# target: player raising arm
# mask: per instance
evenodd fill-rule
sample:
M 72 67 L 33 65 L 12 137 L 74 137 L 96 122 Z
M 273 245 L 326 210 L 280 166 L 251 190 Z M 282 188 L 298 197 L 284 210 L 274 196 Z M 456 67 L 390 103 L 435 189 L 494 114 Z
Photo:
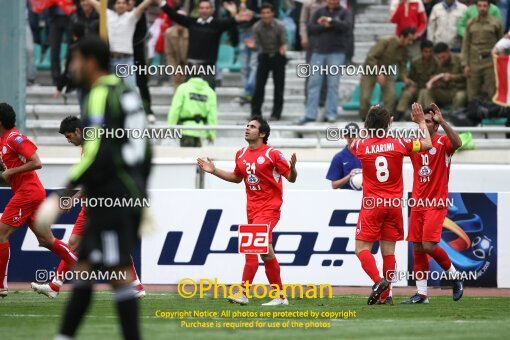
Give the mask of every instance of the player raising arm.
M 270 306 L 289 305 L 282 287 L 280 272 L 280 267 L 275 255 L 272 244 L 272 231 L 280 219 L 280 208 L 282 204 L 283 185 L 282 176 L 290 182 L 295 183 L 297 176 L 296 166 L 297 159 L 295 154 L 291 155 L 290 165 L 281 152 L 267 145 L 270 132 L 269 123 L 260 117 L 253 117 L 246 127 L 245 132 L 245 139 L 248 145 L 237 152 L 235 159 L 236 165 L 233 172 L 217 169 L 211 159 L 197 159 L 198 165 L 203 171 L 210 173 L 226 181 L 236 183 L 245 182 L 247 198 L 247 210 L 248 224 L 269 224 L 269 253 L 260 255 L 265 267 L 268 280 L 271 285 L 277 285 L 280 290 L 280 297 L 262 305 Z M 254 254 L 245 254 L 246 260 L 242 277 L 243 285 L 252 283 L 259 266 L 258 257 Z M 229 301 L 245 305 L 249 302 L 244 288 L 242 297 L 228 296 Z
M 363 269 L 370 277 L 374 283 L 367 304 L 376 304 L 381 296 L 379 303 L 392 303 L 392 299 L 386 300 L 389 293 L 390 284 L 389 279 L 395 269 L 396 263 L 394 254 L 396 241 L 403 240 L 404 233 L 402 211 L 401 206 L 392 206 L 392 202 L 401 200 L 403 196 L 403 182 L 402 177 L 403 157 L 421 151 L 429 150 L 431 146 L 430 136 L 426 127 L 423 110 L 420 105 L 415 103 L 412 107 L 412 118 L 419 126 L 424 135 L 424 139 L 408 140 L 385 136 L 379 132 L 383 131 L 387 132 L 393 120 L 388 110 L 377 105 L 370 109 L 365 121 L 365 128 L 371 132 L 376 132 L 369 138 L 355 140 L 351 145 L 351 151 L 361 161 L 363 173 L 363 202 L 356 229 L 356 241 L 355 250 Z M 383 259 L 383 279 L 381 277 L 371 250 L 375 241 L 380 241 L 381 252 Z
M 425 109 L 425 121 L 432 140 L 432 148 L 427 151 L 414 154 L 411 157 L 414 173 L 412 196 L 415 202 L 430 202 L 436 206 L 429 206 L 421 204 L 412 207 L 410 215 L 408 241 L 413 243 L 414 268 L 413 269 L 417 287 L 417 293 L 403 303 L 408 304 L 429 303 L 427 295 L 427 274 L 429 270 L 429 263 L 428 256 L 432 257 L 449 275 L 452 281 L 454 302 L 458 300 L 463 296 L 463 283 L 457 276 L 457 272 L 445 250 L 438 246 L 441 236 L 444 221 L 447 214 L 448 184 L 452 154 L 462 145 L 462 141 L 454 130 L 444 119 L 440 110 L 436 104 L 431 104 L 430 108 Z M 445 132 L 447 136 L 436 133 L 440 125 Z

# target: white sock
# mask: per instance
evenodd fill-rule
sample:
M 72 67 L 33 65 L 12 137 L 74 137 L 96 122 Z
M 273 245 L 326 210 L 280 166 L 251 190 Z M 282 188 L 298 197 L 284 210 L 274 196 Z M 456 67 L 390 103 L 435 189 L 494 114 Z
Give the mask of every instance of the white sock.
M 458 273 L 455 267 L 451 264 L 450 268 L 446 271 L 448 274 L 449 279 L 456 279 L 458 275 Z
M 58 287 L 62 287 L 63 285 L 63 281 L 56 279 L 55 277 L 52 281 L 52 283 L 58 286 Z
M 427 296 L 427 280 L 417 280 L 416 283 L 417 290 L 418 294 L 422 295 Z

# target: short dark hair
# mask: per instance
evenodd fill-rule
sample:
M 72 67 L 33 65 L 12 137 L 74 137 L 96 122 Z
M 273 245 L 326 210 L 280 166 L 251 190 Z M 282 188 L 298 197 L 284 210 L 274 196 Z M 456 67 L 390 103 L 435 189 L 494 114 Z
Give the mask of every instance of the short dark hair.
M 0 103 L 0 121 L 5 129 L 9 130 L 15 127 L 16 119 L 16 115 L 14 109 L 7 103 L 4 102 Z
M 490 6 L 491 2 L 490 0 L 477 0 L 476 3 L 481 2 L 487 2 Z
M 267 121 L 265 120 L 260 116 L 255 116 L 251 117 L 250 121 L 257 121 L 260 125 L 259 129 L 259 133 L 265 133 L 265 137 L 263 139 L 263 143 L 266 144 L 267 144 L 270 133 L 270 127 Z
M 434 113 L 433 109 L 429 106 L 428 106 L 423 109 L 424 115 L 430 113 L 433 117 Z M 439 124 L 435 122 L 434 121 L 434 126 L 438 126 Z
M 434 47 L 433 53 L 434 52 L 436 54 L 447 52 L 449 51 L 449 45 L 443 42 L 438 42 Z
M 206 2 L 210 4 L 212 8 L 213 6 L 214 8 L 214 4 L 209 0 L 200 0 L 199 3 L 199 4 L 203 2 Z
M 377 105 L 370 108 L 366 117 L 365 121 L 365 125 L 367 129 L 384 129 L 388 128 L 391 120 L 391 115 L 389 111 L 385 108 Z
M 274 8 L 272 4 L 265 2 L 260 6 L 260 11 L 261 13 L 263 9 L 270 9 L 274 14 Z
M 75 116 L 68 116 L 62 120 L 60 125 L 59 132 L 61 134 L 70 133 L 75 132 L 77 128 L 82 130 L 82 124 L 80 118 L 79 118 Z
M 410 27 L 405 27 L 401 30 L 400 35 L 401 36 L 403 36 L 405 38 L 410 35 L 412 34 L 413 36 L 416 32 L 416 27 L 412 26 L 408 26 Z
M 101 70 L 109 72 L 110 62 L 110 52 L 108 44 L 102 40 L 98 36 L 90 35 L 85 37 L 78 42 L 73 50 L 75 54 L 78 52 L 86 59 L 92 58 L 96 59 L 98 65 Z
M 70 31 L 72 35 L 79 39 L 83 38 L 85 34 L 85 26 L 83 23 L 83 22 L 78 21 L 71 23 Z
M 421 50 L 423 50 L 427 48 L 433 48 L 434 46 L 432 41 L 428 40 L 423 40 L 420 45 Z

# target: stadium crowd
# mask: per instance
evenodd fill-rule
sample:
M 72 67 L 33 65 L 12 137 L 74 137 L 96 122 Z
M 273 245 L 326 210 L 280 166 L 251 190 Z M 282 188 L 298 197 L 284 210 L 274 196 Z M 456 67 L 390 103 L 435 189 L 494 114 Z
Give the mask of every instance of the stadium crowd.
M 182 67 L 189 65 L 215 65 L 215 72 L 204 76 L 189 74 L 185 77 L 180 73 L 172 76 L 171 82 L 177 88 L 190 78 L 205 78 L 191 81 L 183 93 L 199 93 L 192 103 L 180 95 L 180 110 L 169 109 L 168 122 L 191 125 L 216 124 L 216 101 L 214 89 L 222 84 L 222 71 L 218 62 L 221 45 L 229 45 L 236 51 L 243 83 L 243 92 L 239 99 L 240 105 L 251 104 L 251 116 L 262 115 L 267 80 L 271 72 L 274 84 L 273 104 L 270 120 L 281 120 L 284 103 L 285 77 L 289 50 L 306 50 L 306 62 L 312 65 L 328 66 L 353 64 L 355 15 L 360 7 L 355 0 L 266 0 L 237 0 L 232 2 L 199 0 L 117 0 L 108 2 L 106 21 L 113 71 L 116 65 L 139 65 L 161 64 Z M 397 74 L 363 74 L 360 81 L 359 116 L 364 121 L 375 86 L 380 86 L 384 106 L 392 112 L 395 120 L 409 119 L 410 105 L 415 100 L 425 107 L 434 102 L 451 114 L 452 121 L 484 106 L 491 108 L 506 106 L 506 93 L 501 94 L 502 99 L 492 102 L 498 82 L 506 81 L 507 75 L 498 77 L 493 56 L 509 54 L 504 41 L 509 41 L 508 20 L 510 2 L 505 0 L 494 3 L 490 0 L 390 0 L 390 22 L 396 24 L 395 36 L 379 38 L 368 52 L 363 66 L 384 66 L 397 65 Z M 74 90 L 67 65 L 62 71 L 61 55 L 70 55 L 68 51 L 61 51 L 63 45 L 69 50 L 84 36 L 99 34 L 100 0 L 28 0 L 27 79 L 29 84 L 36 82 L 34 43 L 40 46 L 40 59 L 49 52 L 51 77 L 57 95 Z M 316 72 L 304 79 L 305 95 L 304 115 L 297 125 L 317 121 L 319 108 L 324 107 L 326 122 L 335 122 L 338 118 L 340 74 L 325 74 Z M 126 76 L 125 81 L 138 89 L 150 122 L 154 122 L 148 76 L 142 73 Z M 212 139 L 213 133 L 205 131 L 192 134 L 195 140 L 185 142 L 182 146 L 198 146 L 200 138 Z M 77 95 L 81 106 L 85 94 L 78 90 Z

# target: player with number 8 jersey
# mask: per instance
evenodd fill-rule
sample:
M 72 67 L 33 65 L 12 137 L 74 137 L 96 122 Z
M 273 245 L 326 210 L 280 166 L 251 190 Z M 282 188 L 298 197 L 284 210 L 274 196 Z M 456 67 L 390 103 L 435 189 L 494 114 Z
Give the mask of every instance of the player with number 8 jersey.
M 356 253 L 365 271 L 375 283 L 367 304 L 386 303 L 386 299 L 390 292 L 390 275 L 394 272 L 396 264 L 394 253 L 396 241 L 403 240 L 404 233 L 402 211 L 400 205 L 394 207 L 386 204 L 403 197 L 403 182 L 402 177 L 403 157 L 421 151 L 431 149 L 430 137 L 426 128 L 423 112 L 419 104 L 413 104 L 413 121 L 419 124 L 426 137 L 424 140 L 412 140 L 396 138 L 388 136 L 381 138 L 379 132 L 368 138 L 355 140 L 351 145 L 351 151 L 361 161 L 363 173 L 363 199 L 356 230 Z M 392 121 L 389 111 L 379 106 L 375 106 L 370 109 L 365 122 L 365 128 L 370 132 L 381 130 L 387 131 Z M 373 243 L 379 240 L 383 257 L 383 267 L 384 279 L 380 276 L 373 256 L 371 252 Z M 379 204 L 383 200 L 385 204 Z
M 235 183 L 245 182 L 247 197 L 247 210 L 248 224 L 260 224 L 269 225 L 269 254 L 261 254 L 268 280 L 272 287 L 277 286 L 280 291 L 280 296 L 263 305 L 269 306 L 287 305 L 288 301 L 282 289 L 279 264 L 275 256 L 272 244 L 272 231 L 280 219 L 280 210 L 283 200 L 282 196 L 283 192 L 282 176 L 290 182 L 295 182 L 297 175 L 295 164 L 297 155 L 293 154 L 289 163 L 281 152 L 266 144 L 270 133 L 270 128 L 267 122 L 259 117 L 252 117 L 245 130 L 245 139 L 249 144 L 236 153 L 235 161 L 236 165 L 233 173 L 215 168 L 213 160 L 196 159 L 201 169 L 224 180 Z M 244 305 L 248 303 L 247 293 L 249 287 L 245 284 L 252 284 L 259 266 L 257 254 L 245 254 L 246 261 L 242 277 L 244 287 L 242 296 L 229 296 L 229 301 Z

